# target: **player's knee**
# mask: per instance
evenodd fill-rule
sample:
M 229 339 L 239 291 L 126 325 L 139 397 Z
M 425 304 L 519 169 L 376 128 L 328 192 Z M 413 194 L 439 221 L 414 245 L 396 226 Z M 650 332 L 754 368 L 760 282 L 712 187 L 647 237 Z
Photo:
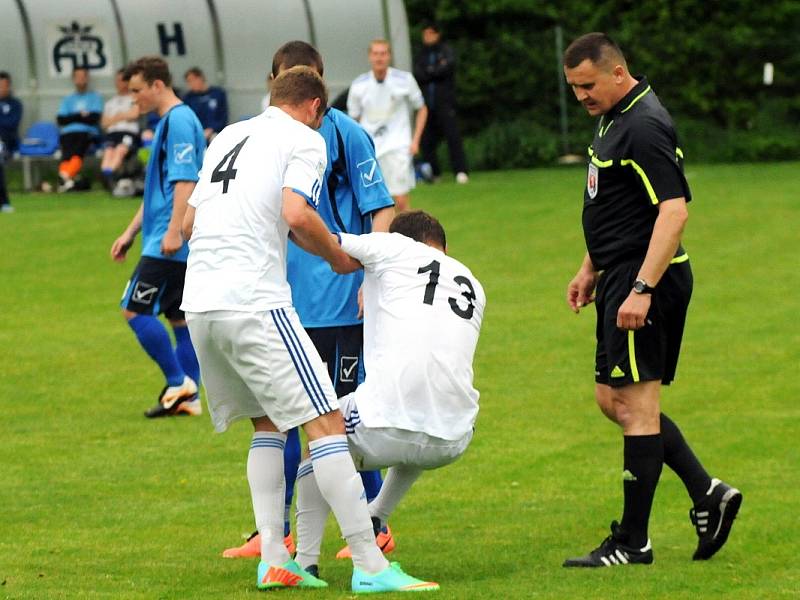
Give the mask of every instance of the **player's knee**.
M 596 401 L 599 408 L 606 417 L 613 422 L 619 423 L 616 411 L 616 407 L 614 402 L 612 389 L 610 386 L 598 384 L 596 387 Z
M 138 313 L 122 308 L 121 312 L 126 321 L 129 321 L 137 316 Z
M 344 420 L 341 411 L 335 410 L 318 417 L 304 424 L 303 428 L 309 441 L 313 441 L 325 437 L 333 435 L 345 435 Z

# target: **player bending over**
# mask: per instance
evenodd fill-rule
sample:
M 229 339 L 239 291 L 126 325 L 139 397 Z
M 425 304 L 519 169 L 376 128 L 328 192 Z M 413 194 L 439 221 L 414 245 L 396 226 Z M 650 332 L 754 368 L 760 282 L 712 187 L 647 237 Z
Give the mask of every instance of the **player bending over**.
M 471 441 L 478 410 L 479 392 L 473 388 L 473 361 L 486 301 L 482 286 L 467 267 L 446 255 L 445 232 L 438 221 L 422 211 L 400 213 L 391 223 L 390 232 L 359 235 L 339 234 L 343 251 L 364 265 L 364 355 L 366 378 L 356 391 L 340 399 L 350 453 L 358 469 L 389 469 L 378 497 L 368 505 L 376 534 L 387 521 L 395 507 L 423 471 L 442 467 L 459 459 Z M 298 542 L 296 559 L 305 569 L 318 563 L 328 506 L 318 487 L 313 458 L 303 461 L 298 472 L 297 523 Z M 354 579 L 354 590 L 360 584 Z

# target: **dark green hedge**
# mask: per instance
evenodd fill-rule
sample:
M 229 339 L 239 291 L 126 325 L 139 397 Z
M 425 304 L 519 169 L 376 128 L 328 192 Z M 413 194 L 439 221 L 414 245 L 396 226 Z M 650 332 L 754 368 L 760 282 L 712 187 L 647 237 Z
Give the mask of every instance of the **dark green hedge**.
M 556 3 L 533 0 L 405 0 L 414 42 L 418 41 L 421 22 L 436 18 L 459 57 L 458 79 L 459 113 L 472 168 L 522 167 L 550 163 L 563 152 L 559 126 L 558 77 L 562 77 L 556 54 L 555 25 L 561 25 L 565 43 L 588 31 L 606 31 L 622 46 L 633 74 L 646 74 L 659 96 L 674 117 L 688 157 L 702 162 L 800 159 L 800 4 L 797 0 L 745 1 L 650 0 L 646 2 L 565 0 Z M 568 90 L 569 151 L 582 153 L 590 139 L 593 123 Z M 763 63 L 774 63 L 774 85 L 767 87 L 762 83 Z

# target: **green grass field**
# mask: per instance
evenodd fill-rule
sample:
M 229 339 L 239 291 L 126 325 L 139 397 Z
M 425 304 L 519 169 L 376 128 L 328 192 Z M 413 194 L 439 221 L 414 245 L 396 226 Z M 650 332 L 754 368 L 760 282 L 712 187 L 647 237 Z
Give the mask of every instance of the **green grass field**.
M 564 303 L 565 288 L 584 254 L 579 213 L 586 172 L 576 168 L 475 174 L 467 187 L 448 183 L 418 188 L 412 203 L 437 215 L 447 229 L 450 253 L 470 266 L 486 287 L 488 305 L 474 370 L 482 406 L 472 447 L 458 463 L 423 476 L 391 520 L 398 544 L 395 556 L 410 573 L 440 581 L 439 598 L 774 598 L 800 595 L 800 568 L 797 564 L 800 440 L 800 328 L 798 324 L 798 163 L 690 167 L 687 174 L 695 196 L 685 241 L 694 268 L 695 288 L 677 381 L 664 395 L 663 404 L 712 473 L 738 486 L 746 497 L 728 545 L 707 564 L 690 561 L 697 538 L 687 516 L 690 503 L 678 478 L 664 469 L 650 525 L 656 560 L 653 566 L 576 572 L 559 566 L 565 557 L 590 550 L 600 542 L 621 510 L 621 435 L 600 414 L 593 401 L 594 310 L 575 316 Z M 157 369 L 140 350 L 116 307 L 135 260 L 119 266 L 108 259 L 109 246 L 136 210 L 136 200 L 114 200 L 99 192 L 81 195 L 13 195 L 17 213 L 0 215 L 0 598 L 254 598 L 256 561 L 221 559 L 220 552 L 253 527 L 245 470 L 251 428 L 244 422 L 225 435 L 214 434 L 207 416 L 150 422 L 141 416 L 163 386 Z M 350 565 L 332 559 L 341 542 L 331 519 L 320 568 L 331 590 L 307 595 L 322 598 L 349 596 Z

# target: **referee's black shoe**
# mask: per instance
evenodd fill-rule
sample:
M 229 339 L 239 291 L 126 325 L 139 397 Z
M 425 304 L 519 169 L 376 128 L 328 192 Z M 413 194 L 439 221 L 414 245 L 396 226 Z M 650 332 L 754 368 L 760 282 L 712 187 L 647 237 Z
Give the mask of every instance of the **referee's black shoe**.
M 604 540 L 599 547 L 584 556 L 566 559 L 563 564 L 564 567 L 606 567 L 618 565 L 637 564 L 651 564 L 653 560 L 653 553 L 649 539 L 645 547 L 638 549 L 627 545 L 627 536 L 621 529 L 617 522 L 613 521 L 611 525 L 611 535 Z
M 699 540 L 697 548 L 693 556 L 693 560 L 706 560 L 712 557 L 726 542 L 743 499 L 742 493 L 737 489 L 730 486 L 718 479 L 714 478 L 705 497 L 689 511 L 690 518 L 696 529 Z

